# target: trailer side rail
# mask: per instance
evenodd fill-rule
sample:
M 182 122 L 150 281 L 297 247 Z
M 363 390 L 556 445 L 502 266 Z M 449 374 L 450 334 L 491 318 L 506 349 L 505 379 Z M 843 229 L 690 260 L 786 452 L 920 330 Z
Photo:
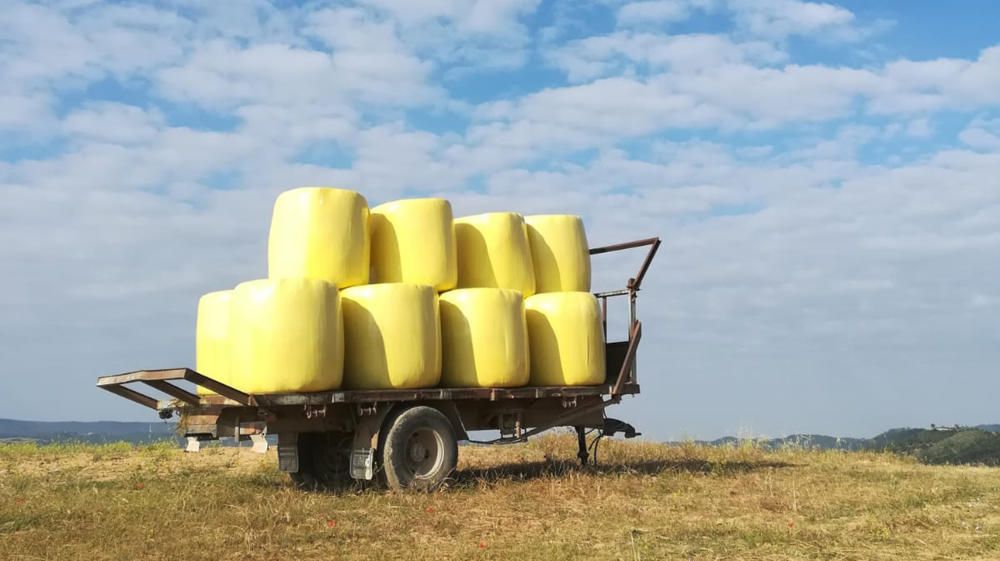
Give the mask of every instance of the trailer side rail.
M 186 404 L 260 407 L 297 405 L 319 405 L 339 403 L 357 403 L 423 400 L 478 399 L 493 401 L 512 399 L 589 396 L 596 395 L 640 393 L 637 384 L 617 384 L 604 384 L 596 386 L 562 386 L 507 388 L 435 388 L 421 389 L 334 391 L 300 393 L 248 395 L 223 385 L 193 370 L 186 368 L 140 371 L 99 378 L 97 386 L 150 408 L 162 410 L 177 407 L 177 402 L 160 400 L 132 389 L 125 384 L 140 382 L 157 389 L 168 386 L 175 391 L 163 391 Z M 169 382 L 186 380 L 217 392 L 219 396 L 197 396 Z M 181 392 L 195 398 L 193 402 L 174 395 Z M 203 382 L 207 380 L 213 383 L 211 387 Z

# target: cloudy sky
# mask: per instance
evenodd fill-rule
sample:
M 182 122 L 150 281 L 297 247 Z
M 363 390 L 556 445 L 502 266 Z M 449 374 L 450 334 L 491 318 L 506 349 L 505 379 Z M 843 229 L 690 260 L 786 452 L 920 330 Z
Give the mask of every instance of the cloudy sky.
M 103 3 L 77 0 L 37 3 L 5 1 L 0 47 L 0 418 L 155 420 L 153 413 L 93 388 L 96 375 L 193 364 L 195 304 L 200 294 L 266 275 L 265 243 L 272 201 L 283 188 L 329 184 L 361 190 L 371 203 L 429 194 L 451 198 L 458 215 L 494 210 L 583 214 L 593 246 L 659 234 L 665 242 L 639 301 L 646 334 L 639 358 L 643 394 L 614 411 L 654 438 L 812 432 L 865 436 L 900 425 L 1000 422 L 1000 29 L 1000 6 L 985 2 L 870 1 L 835 4 L 789 0 L 659 0 L 638 2 L 547 0 L 364 0 L 347 4 L 241 2 Z M 596 288 L 618 287 L 641 255 L 595 260 Z

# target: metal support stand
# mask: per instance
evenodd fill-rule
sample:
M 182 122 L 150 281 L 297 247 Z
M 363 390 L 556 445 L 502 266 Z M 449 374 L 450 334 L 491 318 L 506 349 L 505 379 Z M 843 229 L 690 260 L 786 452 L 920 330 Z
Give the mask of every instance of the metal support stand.
M 577 433 L 578 447 L 578 453 L 577 455 L 580 460 L 582 465 L 587 465 L 589 456 L 587 448 L 585 433 L 585 427 L 581 426 L 576 426 L 575 428 Z

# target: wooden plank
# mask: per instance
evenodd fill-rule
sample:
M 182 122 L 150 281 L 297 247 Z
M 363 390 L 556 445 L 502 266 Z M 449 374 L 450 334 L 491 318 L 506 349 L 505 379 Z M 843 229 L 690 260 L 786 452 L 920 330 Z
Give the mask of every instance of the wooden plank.
M 185 379 L 185 374 L 191 370 L 184 368 L 176 368 L 174 369 L 150 370 L 137 371 L 116 375 L 100 377 L 97 383 L 99 387 L 122 384 L 136 381 L 159 380 L 168 380 Z

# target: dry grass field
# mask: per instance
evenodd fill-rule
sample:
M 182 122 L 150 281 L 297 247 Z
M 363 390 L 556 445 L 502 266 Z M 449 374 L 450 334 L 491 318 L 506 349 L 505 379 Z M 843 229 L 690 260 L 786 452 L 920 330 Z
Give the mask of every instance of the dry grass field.
M 273 452 L 263 457 L 244 450 L 216 448 L 188 455 L 171 446 L 89 445 L 0 445 L 0 558 L 7 560 L 254 560 L 513 559 L 518 560 L 603 559 L 851 560 L 1000 559 L 1000 469 L 976 467 L 932 467 L 887 454 L 793 451 L 766 452 L 750 447 L 719 449 L 691 446 L 669 447 L 648 443 L 602 442 L 600 467 L 582 468 L 574 464 L 574 439 L 557 435 L 524 445 L 495 448 L 463 447 L 459 472 L 449 488 L 432 494 L 400 493 L 358 488 L 322 493 L 297 491 L 275 467 Z

